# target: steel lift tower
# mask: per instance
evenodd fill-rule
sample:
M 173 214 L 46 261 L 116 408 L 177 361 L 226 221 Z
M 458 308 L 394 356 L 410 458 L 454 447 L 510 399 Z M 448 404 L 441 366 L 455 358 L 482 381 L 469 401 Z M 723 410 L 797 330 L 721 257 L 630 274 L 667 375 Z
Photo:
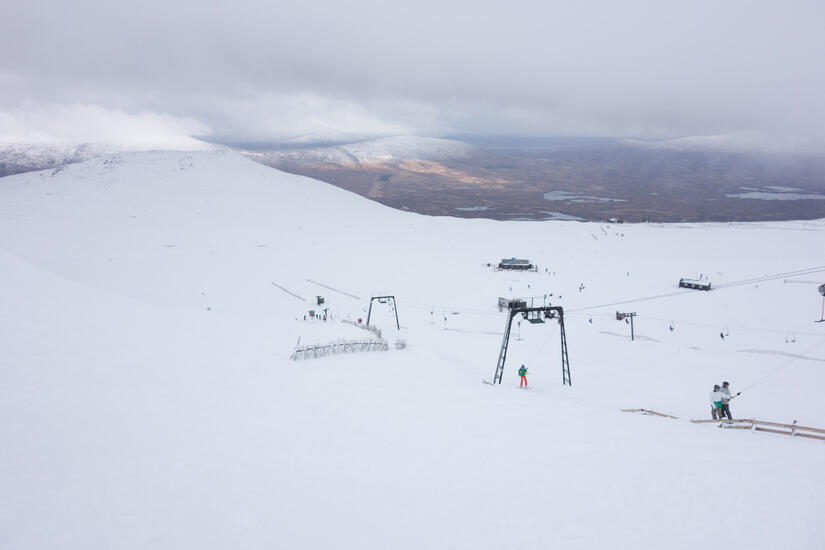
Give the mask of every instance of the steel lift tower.
M 535 324 L 545 323 L 547 319 L 557 319 L 560 327 L 561 343 L 561 353 L 563 384 L 572 386 L 569 367 L 568 353 L 564 323 L 563 308 L 558 306 L 527 307 L 525 302 L 513 300 L 510 304 L 504 335 L 493 382 L 501 383 L 503 375 L 512 323 L 514 317 L 520 313 L 528 322 Z
M 400 332 L 400 325 L 398 320 L 397 307 L 396 300 L 394 296 L 374 296 L 370 298 L 370 302 L 367 321 L 368 326 L 370 322 L 372 306 L 373 302 L 377 300 L 380 303 L 386 303 L 390 304 L 390 307 L 394 313 L 397 326 L 397 328 Z

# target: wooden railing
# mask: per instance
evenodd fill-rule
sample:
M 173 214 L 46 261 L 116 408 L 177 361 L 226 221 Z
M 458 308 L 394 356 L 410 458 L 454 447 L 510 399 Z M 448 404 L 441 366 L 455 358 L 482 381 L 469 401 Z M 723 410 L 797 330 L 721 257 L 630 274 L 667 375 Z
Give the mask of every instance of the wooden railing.
M 759 431 L 820 440 L 825 440 L 825 429 L 802 426 L 798 425 L 795 420 L 793 424 L 787 424 L 755 420 L 753 419 L 738 419 L 734 420 L 690 420 L 694 423 L 714 423 L 718 424 L 722 427 L 730 429 L 748 429 L 754 431 Z
M 802 426 L 798 425 L 796 421 L 791 424 L 787 424 L 756 420 L 752 419 L 720 420 L 708 420 L 704 419 L 698 420 L 692 419 L 690 422 L 700 424 L 717 424 L 721 427 L 731 429 L 747 429 L 753 431 L 759 431 L 820 440 L 825 441 L 825 429 Z M 639 413 L 675 419 L 679 418 L 652 410 L 645 409 L 623 409 L 622 412 Z

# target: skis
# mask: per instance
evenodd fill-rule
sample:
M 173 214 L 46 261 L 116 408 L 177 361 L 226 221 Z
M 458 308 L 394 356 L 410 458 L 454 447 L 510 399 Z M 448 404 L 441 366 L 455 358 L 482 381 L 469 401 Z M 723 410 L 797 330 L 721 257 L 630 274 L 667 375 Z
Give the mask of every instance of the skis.
M 496 386 L 497 384 L 486 379 L 482 379 L 482 382 L 487 385 Z M 531 386 L 522 386 L 524 387 L 519 387 L 519 389 L 529 390 L 533 390 Z

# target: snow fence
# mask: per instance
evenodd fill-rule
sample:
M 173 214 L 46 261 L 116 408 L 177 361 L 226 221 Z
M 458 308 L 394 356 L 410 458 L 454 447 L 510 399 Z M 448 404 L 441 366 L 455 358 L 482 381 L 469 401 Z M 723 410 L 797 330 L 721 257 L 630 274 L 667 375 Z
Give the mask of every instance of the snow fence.
M 378 339 L 382 339 L 382 334 L 381 330 L 377 327 L 372 325 L 362 324 L 357 323 L 346 319 L 341 321 L 343 323 L 349 324 L 358 328 L 371 332 L 376 335 Z
M 380 339 L 378 340 L 341 340 L 324 344 L 320 344 L 300 345 L 295 348 L 290 358 L 295 361 L 309 359 L 313 359 L 330 355 L 377 351 L 389 351 L 389 345 L 387 341 Z

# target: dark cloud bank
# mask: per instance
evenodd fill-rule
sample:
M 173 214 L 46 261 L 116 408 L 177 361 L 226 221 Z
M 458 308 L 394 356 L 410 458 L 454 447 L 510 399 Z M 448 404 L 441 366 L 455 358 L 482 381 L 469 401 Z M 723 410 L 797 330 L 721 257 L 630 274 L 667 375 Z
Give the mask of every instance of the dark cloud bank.
M 432 135 L 465 134 L 544 136 L 629 136 L 649 139 L 736 133 L 759 134 L 822 144 L 825 125 L 825 37 L 825 5 L 821 2 L 658 2 L 408 2 L 238 2 L 219 4 L 181 1 L 118 3 L 89 0 L 58 2 L 1 0 L 0 43 L 0 140 L 83 135 L 81 109 L 97 111 L 101 118 L 88 121 L 92 129 L 106 126 L 106 116 L 135 121 L 146 131 L 186 134 L 226 141 L 330 140 L 409 133 Z

